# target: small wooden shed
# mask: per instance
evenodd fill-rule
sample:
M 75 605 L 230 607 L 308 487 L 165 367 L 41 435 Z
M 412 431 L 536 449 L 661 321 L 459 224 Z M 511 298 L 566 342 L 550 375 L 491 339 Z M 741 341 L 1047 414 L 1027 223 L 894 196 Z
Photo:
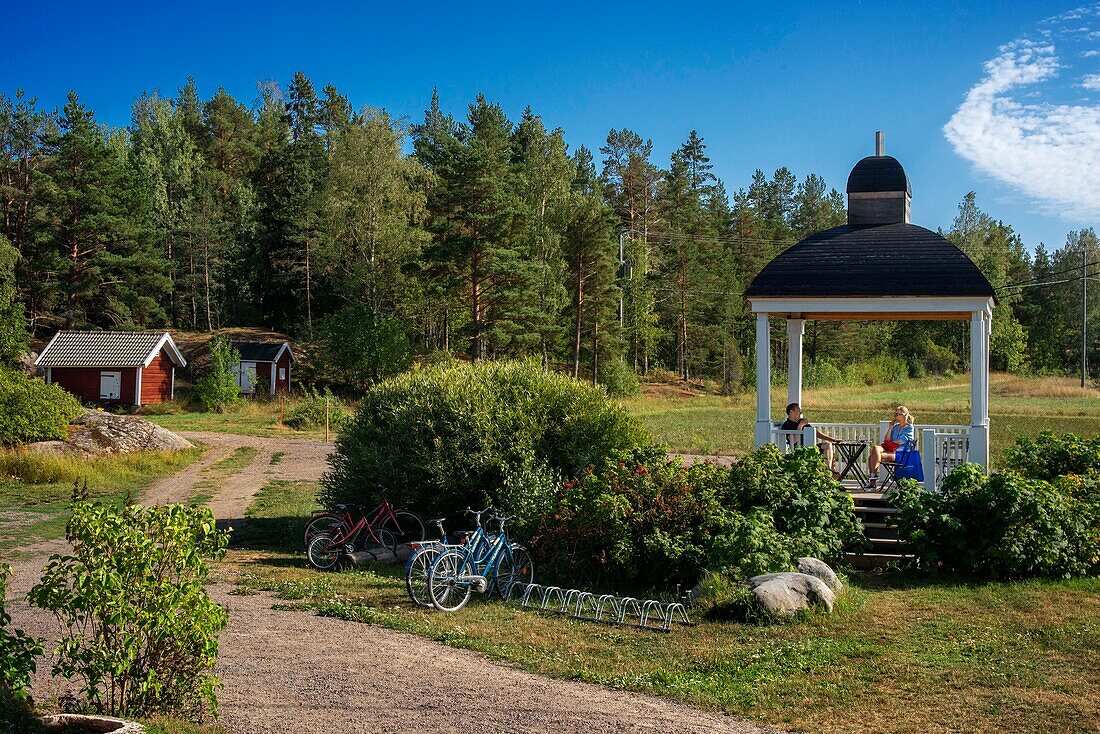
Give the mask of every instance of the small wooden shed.
M 36 366 L 46 371 L 46 382 L 57 383 L 83 401 L 135 405 L 158 403 L 174 399 L 175 368 L 185 366 L 186 362 L 168 332 L 60 331 L 52 339 L 35 362 Z
M 243 395 L 255 395 L 261 383 L 266 383 L 266 390 L 270 395 L 290 391 L 291 369 L 296 360 L 288 342 L 233 341 L 232 346 L 240 353 L 240 362 L 235 368 L 237 383 Z

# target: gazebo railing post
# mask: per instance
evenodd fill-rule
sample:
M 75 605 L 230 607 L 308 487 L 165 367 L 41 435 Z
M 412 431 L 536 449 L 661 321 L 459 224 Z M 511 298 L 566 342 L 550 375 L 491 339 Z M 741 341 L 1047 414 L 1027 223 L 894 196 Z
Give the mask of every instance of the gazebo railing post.
M 770 340 L 769 319 L 767 313 L 758 313 L 756 329 L 756 379 L 757 401 L 757 418 L 755 426 L 755 443 L 758 448 L 767 444 L 771 441 L 771 421 Z
M 922 436 L 921 447 L 921 454 L 922 470 L 924 474 L 924 488 L 930 491 L 934 491 L 937 486 L 936 465 L 937 467 L 937 454 L 938 448 L 935 441 L 935 429 L 923 429 L 921 432 Z

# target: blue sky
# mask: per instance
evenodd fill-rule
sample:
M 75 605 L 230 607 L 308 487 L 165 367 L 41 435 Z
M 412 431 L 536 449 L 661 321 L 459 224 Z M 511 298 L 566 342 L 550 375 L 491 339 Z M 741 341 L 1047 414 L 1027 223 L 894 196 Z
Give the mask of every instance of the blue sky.
M 887 152 L 901 159 L 913 181 L 913 221 L 932 228 L 950 226 L 960 199 L 973 188 L 983 209 L 1016 227 L 1029 245 L 1061 246 L 1069 229 L 1100 224 L 1100 186 L 1084 194 L 1100 149 L 1096 85 L 1081 76 L 1100 71 L 1100 35 L 1077 25 L 1094 19 L 1096 6 L 1086 6 L 1088 19 L 1063 15 L 1073 3 L 976 1 L 953 3 L 749 3 L 601 4 L 564 2 L 535 4 L 221 3 L 149 4 L 21 3 L 9 10 L 0 37 L 0 92 L 24 88 L 47 106 L 60 105 L 72 87 L 105 123 L 126 125 L 131 104 L 141 91 L 172 93 L 192 74 L 205 98 L 222 85 L 241 101 L 252 102 L 260 79 L 285 82 L 300 68 L 320 87 L 331 81 L 357 106 L 372 105 L 418 121 L 436 85 L 445 108 L 458 116 L 480 91 L 516 118 L 528 104 L 550 125 L 564 128 L 570 145 L 598 148 L 609 128 L 628 127 L 653 140 L 659 165 L 695 128 L 703 136 L 717 173 L 731 192 L 747 185 L 754 169 L 787 165 L 800 177 L 813 171 L 841 190 L 853 162 L 873 151 L 873 131 L 886 130 Z M 1036 63 L 1047 64 L 1030 76 L 1019 77 Z

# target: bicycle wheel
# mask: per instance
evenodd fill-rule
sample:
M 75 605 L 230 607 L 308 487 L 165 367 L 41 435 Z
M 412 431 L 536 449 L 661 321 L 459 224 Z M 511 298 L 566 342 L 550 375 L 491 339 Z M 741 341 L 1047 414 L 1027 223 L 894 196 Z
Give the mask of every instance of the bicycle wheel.
M 426 539 L 426 530 L 422 519 L 414 513 L 404 510 L 394 512 L 392 517 L 388 517 L 379 525 L 393 534 L 396 545 L 404 544 L 422 541 Z
M 383 549 L 391 553 L 396 554 L 396 541 L 393 533 L 384 528 L 376 527 L 368 529 L 364 528 L 360 533 L 358 537 L 360 549 L 365 551 L 372 552 Z
M 502 553 L 500 558 L 497 562 L 495 572 L 495 587 L 501 598 L 506 600 L 510 598 L 514 586 L 519 586 L 520 590 L 527 585 L 533 583 L 534 573 L 534 565 L 530 553 L 522 545 L 512 544 L 507 552 Z
M 310 564 L 319 570 L 327 571 L 335 568 L 343 553 L 342 546 L 333 544 L 333 536 L 328 533 L 322 532 L 313 536 L 307 548 L 307 557 Z
M 315 535 L 322 532 L 327 532 L 334 536 L 343 526 L 343 519 L 338 515 L 330 513 L 326 513 L 313 516 L 306 522 L 303 528 L 303 537 L 304 547 L 308 548 L 310 542 Z
M 413 602 L 419 606 L 433 607 L 428 588 L 429 575 L 433 565 L 440 551 L 436 548 L 429 546 L 418 549 L 409 559 L 406 569 L 406 587 L 408 595 Z
M 456 611 L 464 607 L 472 595 L 472 588 L 469 582 L 460 580 L 460 576 L 469 572 L 469 566 L 464 553 L 456 550 L 449 550 L 441 553 L 435 560 L 428 574 L 428 594 L 434 607 L 440 611 Z

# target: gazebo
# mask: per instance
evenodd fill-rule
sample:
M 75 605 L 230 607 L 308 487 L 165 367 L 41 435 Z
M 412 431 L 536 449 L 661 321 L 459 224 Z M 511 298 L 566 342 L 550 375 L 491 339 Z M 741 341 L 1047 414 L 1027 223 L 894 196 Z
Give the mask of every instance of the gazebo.
M 757 392 L 756 445 L 789 443 L 772 418 L 770 319 L 785 319 L 788 342 L 788 402 L 802 403 L 802 344 L 805 320 L 970 320 L 971 418 L 969 426 L 916 424 L 927 486 L 934 486 L 948 468 L 967 460 L 989 468 L 989 347 L 994 288 L 967 255 L 937 233 L 910 223 L 911 186 L 903 167 L 895 158 L 885 155 L 882 132 L 876 134 L 876 154 L 858 161 L 847 180 L 848 224 L 814 234 L 794 245 L 768 263 L 744 292 L 756 317 L 756 384 Z M 888 424 L 815 424 L 819 429 L 845 440 L 881 441 Z

